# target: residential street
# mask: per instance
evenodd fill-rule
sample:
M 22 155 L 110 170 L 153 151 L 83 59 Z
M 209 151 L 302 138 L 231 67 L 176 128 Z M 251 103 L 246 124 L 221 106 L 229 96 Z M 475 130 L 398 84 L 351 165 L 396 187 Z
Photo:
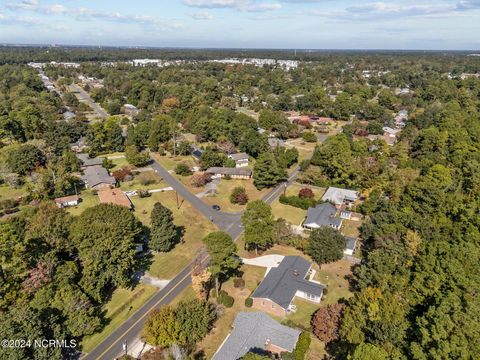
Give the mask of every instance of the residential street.
M 128 344 L 133 344 L 140 335 L 144 323 L 149 312 L 154 309 L 169 303 L 184 289 L 190 284 L 191 265 L 186 267 L 162 289 L 157 293 L 123 324 L 102 342 L 99 346 L 81 359 L 87 360 L 94 360 L 98 359 L 111 360 L 122 354 L 124 341 Z M 235 240 L 243 233 L 243 226 L 241 220 L 241 213 L 233 213 L 218 212 L 214 210 L 186 188 L 162 166 L 152 159 L 151 167 L 177 192 L 181 198 L 189 202 L 199 211 L 208 218 L 213 217 L 213 222 L 222 230 L 226 232 Z M 295 181 L 299 172 L 298 166 L 292 173 L 286 183 L 280 184 L 263 197 L 264 201 L 270 204 L 281 195 L 287 185 Z M 203 262 L 208 262 L 208 255 L 200 255 Z
M 69 85 L 69 91 L 76 93 L 80 98 L 82 100 L 88 103 L 89 106 L 97 113 L 98 117 L 105 118 L 107 118 L 109 115 L 103 108 L 92 99 L 88 93 L 79 86 L 76 84 L 73 84 Z

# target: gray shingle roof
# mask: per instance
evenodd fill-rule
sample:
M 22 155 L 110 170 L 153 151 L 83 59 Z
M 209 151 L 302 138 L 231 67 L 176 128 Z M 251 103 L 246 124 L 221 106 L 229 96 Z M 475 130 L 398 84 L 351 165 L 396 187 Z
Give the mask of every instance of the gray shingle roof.
M 337 205 L 341 205 L 345 200 L 350 201 L 355 201 L 358 197 L 358 192 L 352 190 L 333 187 L 329 187 L 325 193 L 322 198 L 323 201 L 327 201 L 332 202 Z
M 248 155 L 245 153 L 237 153 L 229 155 L 229 159 L 230 158 L 235 161 L 244 160 L 248 160 Z
M 304 223 L 304 226 L 310 227 L 333 226 L 337 228 L 341 225 L 342 221 L 340 218 L 336 217 L 337 210 L 333 204 L 327 203 L 322 203 L 313 208 L 309 208 L 307 212 L 307 217 Z
M 76 154 L 77 158 L 81 161 L 84 166 L 91 166 L 102 165 L 104 158 L 102 157 L 94 158 L 90 158 L 88 154 L 80 153 L 81 154 Z
M 215 174 L 228 175 L 247 176 L 251 176 L 253 172 L 249 169 L 245 168 L 237 168 L 217 167 L 211 167 L 206 170 L 207 173 Z
M 356 238 L 354 237 L 345 237 L 346 241 L 346 249 L 354 251 L 356 246 Z
M 265 313 L 259 312 L 240 312 L 237 316 L 233 324 L 233 330 L 212 358 L 212 360 L 237 360 L 253 349 L 264 350 L 267 341 L 290 352 L 294 350 L 296 344 L 301 331 L 280 324 Z
M 84 174 L 81 178 L 89 187 L 93 187 L 101 183 L 105 183 L 115 185 L 116 181 L 114 177 L 110 176 L 106 169 L 98 165 L 94 166 L 90 166 L 85 169 Z
M 288 308 L 298 289 L 299 290 L 312 295 L 321 296 L 324 288 L 322 285 L 309 281 L 305 279 L 311 266 L 310 262 L 299 256 L 285 256 L 279 266 L 271 269 L 251 296 L 253 298 L 266 298 L 271 300 L 285 309 Z

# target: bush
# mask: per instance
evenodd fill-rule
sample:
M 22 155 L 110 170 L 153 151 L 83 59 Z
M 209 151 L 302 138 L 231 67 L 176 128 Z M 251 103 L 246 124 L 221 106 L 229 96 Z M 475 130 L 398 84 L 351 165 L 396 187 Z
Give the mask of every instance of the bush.
M 296 347 L 293 353 L 295 356 L 295 360 L 303 360 L 310 346 L 311 340 L 310 334 L 305 331 L 301 333 L 297 342 Z
M 245 305 L 247 308 L 251 308 L 253 305 L 253 299 L 250 297 L 249 297 L 245 299 Z
M 312 143 L 317 141 L 317 138 L 315 134 L 311 132 L 306 132 L 302 133 L 302 138 L 307 142 L 312 142 Z
M 142 198 L 150 197 L 151 195 L 151 193 L 147 190 L 139 190 L 138 193 L 139 197 Z
M 192 173 L 192 172 L 187 164 L 183 163 L 179 163 L 176 167 L 175 169 L 175 173 L 178 175 L 185 176 L 191 175 Z
M 128 167 L 124 167 L 120 169 L 113 172 L 112 175 L 118 182 L 125 181 L 125 180 L 127 177 L 132 175 L 132 172 L 130 168 Z
M 308 188 L 302 188 L 299 192 L 298 196 L 303 199 L 312 199 L 314 198 L 314 194 L 312 190 Z
M 245 205 L 248 201 L 249 199 L 247 194 L 245 188 L 241 187 L 235 187 L 232 191 L 231 195 L 230 196 L 230 202 L 233 204 Z
M 145 186 L 153 184 L 159 183 L 161 179 L 156 173 L 150 172 L 141 172 L 136 178 L 141 185 Z
M 222 292 L 221 290 L 217 299 L 217 303 L 224 305 L 226 308 L 230 308 L 233 306 L 234 302 L 234 298 L 227 293 L 227 292 L 222 290 Z
M 315 207 L 318 203 L 313 199 L 305 198 L 301 198 L 297 196 L 289 196 L 281 195 L 279 200 L 281 204 L 289 205 L 292 206 L 306 210 L 311 207 Z
M 245 286 L 245 282 L 243 278 L 235 278 L 233 282 L 234 282 L 234 287 L 237 288 L 243 288 Z

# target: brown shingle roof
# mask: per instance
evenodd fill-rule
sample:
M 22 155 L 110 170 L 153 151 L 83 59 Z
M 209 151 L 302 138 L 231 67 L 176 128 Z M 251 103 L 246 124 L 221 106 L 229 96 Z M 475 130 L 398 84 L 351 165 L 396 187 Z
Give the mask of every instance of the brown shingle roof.
M 101 203 L 106 203 L 118 205 L 130 208 L 132 207 L 132 204 L 130 200 L 125 194 L 124 192 L 119 189 L 103 189 L 98 191 L 98 196 L 100 200 Z

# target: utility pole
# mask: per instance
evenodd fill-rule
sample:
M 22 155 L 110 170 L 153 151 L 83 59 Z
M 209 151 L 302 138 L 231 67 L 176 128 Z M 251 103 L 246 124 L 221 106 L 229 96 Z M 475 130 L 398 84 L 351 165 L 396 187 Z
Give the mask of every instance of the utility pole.
M 180 206 L 179 207 L 179 202 L 178 193 L 175 189 L 176 198 L 177 208 L 178 210 Z

